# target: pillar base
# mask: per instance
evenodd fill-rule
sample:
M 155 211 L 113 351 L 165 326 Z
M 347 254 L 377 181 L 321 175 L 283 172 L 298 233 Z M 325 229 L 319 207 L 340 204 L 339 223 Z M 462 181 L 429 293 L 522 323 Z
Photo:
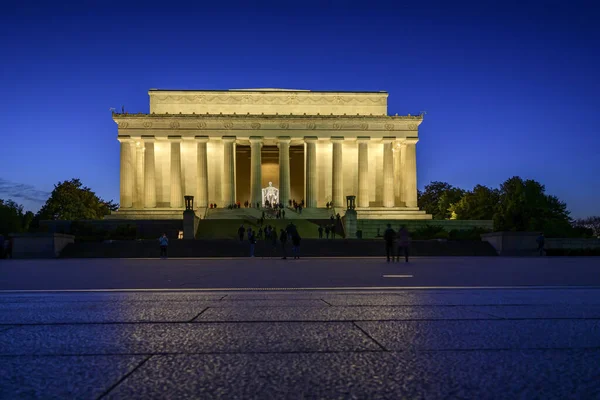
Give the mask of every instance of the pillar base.
M 183 240 L 191 240 L 195 238 L 195 234 L 197 229 L 199 219 L 198 218 L 193 210 L 187 210 L 183 212 Z

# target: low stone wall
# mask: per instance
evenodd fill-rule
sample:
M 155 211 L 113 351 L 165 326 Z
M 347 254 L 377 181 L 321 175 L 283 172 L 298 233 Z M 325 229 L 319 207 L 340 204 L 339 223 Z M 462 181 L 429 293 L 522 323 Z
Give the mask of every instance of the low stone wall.
M 89 226 L 94 230 L 112 232 L 116 232 L 121 227 L 135 227 L 136 238 L 149 238 L 158 237 L 165 233 L 170 237 L 178 237 L 179 231 L 183 229 L 183 220 L 123 220 L 111 219 L 109 220 L 90 220 L 68 221 L 56 221 L 48 220 L 40 221 L 40 226 L 45 232 L 52 233 L 57 233 L 74 234 L 74 225 L 83 226 Z M 77 233 L 78 240 L 83 238 Z
M 160 253 L 159 245 L 157 240 L 144 241 L 85 242 L 75 243 L 67 247 L 60 257 L 66 258 L 134 258 L 159 257 Z M 301 239 L 300 251 L 301 257 L 332 257 L 336 256 L 353 257 L 376 256 L 384 260 L 385 254 L 385 242 L 381 239 L 376 240 L 340 239 Z M 249 245 L 247 240 L 242 241 L 222 239 L 223 240 L 171 240 L 168 247 L 169 258 L 190 257 L 249 257 Z M 487 243 L 480 241 L 411 241 L 410 256 L 496 256 L 494 249 Z M 269 240 L 259 240 L 255 246 L 255 257 L 274 257 L 279 258 L 283 255 L 281 245 L 274 248 Z M 286 246 L 287 256 L 291 257 L 293 252 L 289 240 Z
M 600 249 L 600 239 L 590 238 L 547 238 L 545 242 L 545 249 L 568 249 L 572 250 L 587 249 Z
M 480 235 L 482 240 L 491 244 L 499 255 L 506 256 L 533 256 L 538 254 L 536 238 L 539 236 L 539 232 L 516 232 L 502 231 L 500 232 L 494 232 Z
M 13 238 L 13 247 L 12 256 L 17 259 L 24 258 L 53 258 L 58 257 L 64 248 L 69 244 L 73 244 L 75 237 L 71 235 L 56 233 L 25 233 L 21 234 L 13 234 L 9 235 Z
M 357 222 L 357 230 L 362 231 L 362 238 L 375 238 L 383 234 L 388 223 L 395 229 L 398 230 L 400 226 L 405 226 L 409 232 L 429 226 L 439 226 L 448 232 L 454 230 L 469 230 L 475 228 L 480 228 L 488 230 L 493 230 L 493 220 L 359 220 Z
M 491 244 L 499 255 L 508 256 L 538 256 L 539 254 L 537 241 L 536 240 L 540 232 L 494 232 L 481 235 L 482 240 Z M 544 250 L 573 250 L 600 249 L 600 239 L 572 238 L 545 238 Z

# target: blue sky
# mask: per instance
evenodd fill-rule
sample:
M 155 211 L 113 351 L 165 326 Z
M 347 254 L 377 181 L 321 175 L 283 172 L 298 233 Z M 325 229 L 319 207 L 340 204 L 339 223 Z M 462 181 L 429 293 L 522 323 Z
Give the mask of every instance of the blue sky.
M 444 181 L 468 189 L 478 183 L 496 187 L 514 174 L 545 183 L 548 192 L 566 201 L 574 217 L 600 214 L 599 152 L 600 33 L 596 25 L 600 14 L 593 2 L 515 2 L 509 1 L 451 2 L 263 2 L 181 3 L 174 1 L 169 3 L 95 2 L 54 3 L 16 2 L 0 12 L 0 111 L 2 118 L 0 153 L 3 171 L 0 175 L 0 198 L 11 198 L 36 211 L 58 181 L 78 177 L 102 197 L 119 201 L 119 146 L 109 108 L 124 105 L 129 112 L 148 112 L 148 88 L 179 89 L 213 89 L 275 87 L 321 90 L 388 90 L 390 114 L 427 112 L 418 143 L 418 177 L 420 189 L 431 180 Z

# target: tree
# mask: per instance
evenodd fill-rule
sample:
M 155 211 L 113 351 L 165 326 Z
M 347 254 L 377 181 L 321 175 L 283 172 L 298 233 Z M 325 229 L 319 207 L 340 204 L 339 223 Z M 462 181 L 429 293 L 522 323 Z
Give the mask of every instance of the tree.
M 519 177 L 511 177 L 500 186 L 500 199 L 494 217 L 494 225 L 496 230 L 520 231 L 542 231 L 548 236 L 565 236 L 571 233 L 571 220 L 565 203 L 560 201 L 557 197 L 545 194 L 545 186 L 533 180 L 524 180 Z
M 438 208 L 436 219 L 450 219 L 452 216 L 451 208 L 454 204 L 459 202 L 465 194 L 465 190 L 456 187 L 452 187 L 444 192 L 439 199 Z
M 461 199 L 450 206 L 450 211 L 455 218 L 461 220 L 492 220 L 499 203 L 500 195 L 499 191 L 482 185 L 476 185 L 472 191 L 467 191 Z
M 10 233 L 15 233 L 23 231 L 23 206 L 11 200 L 6 200 L 0 199 L 0 234 L 6 235 Z
M 450 218 L 451 214 L 449 210 L 451 204 L 458 202 L 465 192 L 462 189 L 454 187 L 446 182 L 441 182 L 435 181 L 425 186 L 425 190 L 422 192 L 418 191 L 418 203 L 421 208 L 425 210 L 428 214 L 432 214 L 434 219 L 446 219 Z
M 72 179 L 68 181 L 60 182 L 56 184 L 49 198 L 36 216 L 36 220 L 86 220 L 101 219 L 111 211 L 118 209 L 118 205 L 110 201 L 106 201 L 100 198 L 89 188 L 84 186 L 79 179 Z
M 574 223 L 575 228 L 576 227 L 580 227 L 587 228 L 592 230 L 595 237 L 600 237 L 600 216 L 592 216 L 590 217 L 581 219 L 577 219 Z

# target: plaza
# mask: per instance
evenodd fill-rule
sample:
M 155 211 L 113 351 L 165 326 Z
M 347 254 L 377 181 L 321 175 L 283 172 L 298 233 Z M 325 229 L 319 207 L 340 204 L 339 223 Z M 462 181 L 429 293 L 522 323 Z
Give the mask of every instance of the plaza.
M 275 259 L 239 260 L 231 259 L 137 260 L 17 260 L 0 263 L 0 371 L 3 377 L 0 393 L 1 398 L 257 398 L 499 398 L 596 398 L 600 393 L 597 362 L 600 352 L 600 283 L 598 258 L 423 258 L 405 264 L 387 264 L 380 258 L 348 259 L 309 259 L 286 263 Z

